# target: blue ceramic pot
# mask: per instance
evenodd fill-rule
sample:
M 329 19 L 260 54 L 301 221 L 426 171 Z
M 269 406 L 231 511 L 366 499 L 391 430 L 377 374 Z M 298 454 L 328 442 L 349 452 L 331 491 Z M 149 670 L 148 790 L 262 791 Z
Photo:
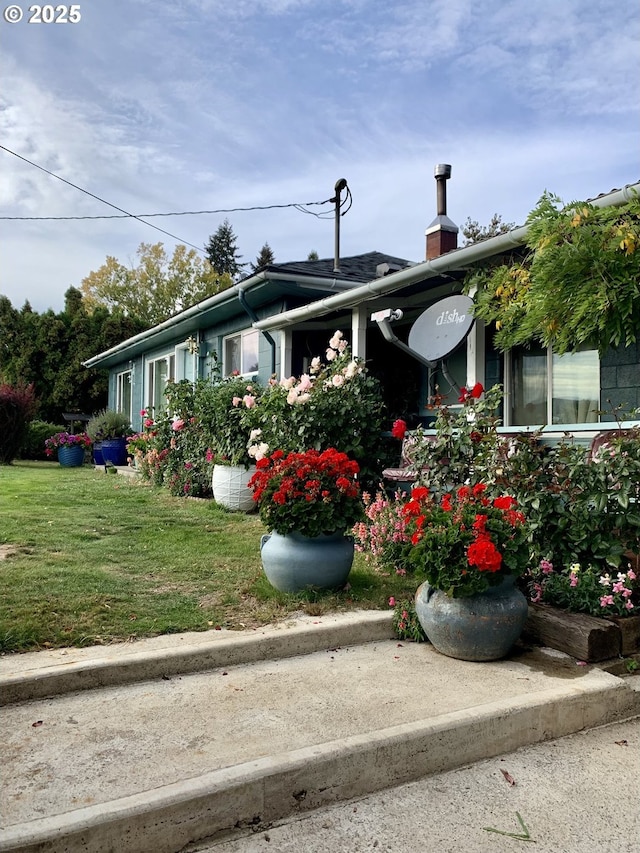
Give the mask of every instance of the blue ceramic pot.
M 309 587 L 325 589 L 335 589 L 343 587 L 350 572 L 354 557 L 354 543 L 352 538 L 339 533 L 314 537 L 307 537 L 295 532 L 285 535 L 274 532 L 261 538 L 261 555 L 264 571 L 271 584 L 277 589 L 284 592 L 297 592 Z
M 115 466 L 125 466 L 127 463 L 127 454 L 126 450 L 127 438 L 116 438 L 114 439 L 103 439 L 101 448 L 104 464 L 109 462 Z
M 437 650 L 448 656 L 462 660 L 477 661 L 497 660 L 505 656 L 519 637 L 524 627 L 529 612 L 525 596 L 515 586 L 515 577 L 507 576 L 502 583 L 480 594 L 459 598 L 450 598 L 443 592 L 423 583 L 416 592 L 415 605 L 418 618 L 428 638 Z
M 58 448 L 58 460 L 60 465 L 64 467 L 81 467 L 84 461 L 85 449 L 82 445 L 67 445 Z
M 104 465 L 104 459 L 102 453 L 102 446 L 101 442 L 95 442 L 93 446 L 93 458 L 94 464 L 100 466 Z

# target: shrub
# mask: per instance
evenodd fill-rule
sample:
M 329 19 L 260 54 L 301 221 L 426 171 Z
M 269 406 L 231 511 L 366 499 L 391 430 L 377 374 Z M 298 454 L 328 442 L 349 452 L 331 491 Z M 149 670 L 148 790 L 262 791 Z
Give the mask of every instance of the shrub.
M 36 402 L 33 384 L 18 383 L 14 385 L 3 382 L 0 386 L 0 464 L 9 464 L 17 457 L 18 453 L 26 438 L 29 423 L 33 419 L 36 409 Z
M 20 458 L 32 460 L 44 460 L 48 458 L 45 452 L 45 443 L 47 439 L 60 432 L 64 431 L 65 427 L 63 425 L 55 424 L 39 420 L 34 420 L 29 423 L 26 436 L 21 446 L 19 454 Z
M 92 417 L 87 426 L 86 431 L 92 441 L 97 442 L 126 437 L 130 435 L 132 431 L 129 417 L 123 413 L 108 409 L 103 409 Z

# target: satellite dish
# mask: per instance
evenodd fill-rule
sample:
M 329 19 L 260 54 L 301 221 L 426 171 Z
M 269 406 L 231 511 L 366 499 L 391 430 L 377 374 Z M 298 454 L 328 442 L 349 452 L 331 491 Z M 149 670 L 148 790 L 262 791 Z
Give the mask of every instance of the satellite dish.
M 439 300 L 420 315 L 412 327 L 408 339 L 409 347 L 431 362 L 439 361 L 455 350 L 468 334 L 474 322 L 472 310 L 473 300 L 466 295 L 456 295 Z

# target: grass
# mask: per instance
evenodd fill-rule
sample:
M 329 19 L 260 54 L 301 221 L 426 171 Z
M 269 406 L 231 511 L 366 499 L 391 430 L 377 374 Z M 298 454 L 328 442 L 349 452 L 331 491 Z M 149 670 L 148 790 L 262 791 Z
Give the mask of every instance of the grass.
M 257 515 L 232 514 L 212 502 L 171 497 L 166 491 L 139 484 L 124 477 L 96 472 L 92 467 L 64 468 L 55 463 L 17 462 L 10 466 L 0 466 L 0 651 L 7 652 L 99 644 L 167 633 L 210 630 L 219 627 L 239 630 L 281 620 L 299 611 L 315 615 L 352 609 L 386 609 L 389 596 L 407 600 L 414 595 L 416 580 L 376 572 L 357 554 L 347 588 L 339 592 L 306 591 L 296 595 L 280 593 L 270 586 L 261 569 L 259 542 L 264 529 Z

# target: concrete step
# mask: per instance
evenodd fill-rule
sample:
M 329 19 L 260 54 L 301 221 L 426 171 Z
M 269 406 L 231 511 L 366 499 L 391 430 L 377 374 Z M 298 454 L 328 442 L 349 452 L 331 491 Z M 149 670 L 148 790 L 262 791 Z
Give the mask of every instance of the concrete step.
M 237 827 L 262 824 L 575 732 L 640 713 L 640 694 L 624 679 L 548 650 L 517 648 L 507 660 L 491 663 L 468 663 L 443 657 L 427 644 L 404 644 L 391 639 L 390 614 L 358 613 L 345 616 L 300 619 L 286 625 L 244 633 L 229 632 L 165 637 L 97 649 L 67 650 L 6 657 L 0 660 L 0 694 L 9 702 L 1 709 L 2 759 L 0 851 L 170 853 Z

